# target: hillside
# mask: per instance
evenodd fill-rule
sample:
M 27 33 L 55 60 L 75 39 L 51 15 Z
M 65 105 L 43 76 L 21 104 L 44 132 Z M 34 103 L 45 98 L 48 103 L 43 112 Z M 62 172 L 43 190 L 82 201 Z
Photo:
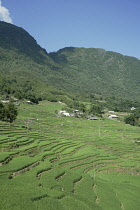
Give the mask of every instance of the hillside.
M 89 48 L 91 49 L 81 48 L 67 47 L 58 51 L 58 52 L 49 53 L 38 45 L 35 39 L 27 32 L 22 28 L 0 21 L 0 88 L 1 94 L 13 94 L 17 97 L 24 97 L 28 98 L 28 95 L 34 95 L 39 98 L 46 99 L 52 90 L 53 88 L 53 95 L 56 89 L 65 92 L 65 94 L 74 94 L 89 98 L 98 95 L 105 99 L 109 97 L 114 97 L 115 99 L 122 98 L 140 101 L 139 93 L 140 91 L 140 60 L 132 57 L 124 56 L 118 53 L 106 51 L 102 49 Z
M 36 97 L 41 99 L 52 98 L 53 96 L 52 92 L 57 92 L 52 83 L 48 84 L 47 77 L 51 77 L 53 73 L 53 70 L 58 68 L 58 65 L 49 57 L 47 52 L 38 45 L 34 38 L 27 33 L 24 29 L 14 26 L 14 25 L 3 22 L 0 21 L 0 91 L 1 95 L 13 95 L 18 98 L 25 98 Z
M 65 84 L 65 88 L 68 90 L 71 89 L 71 91 L 77 91 L 89 94 L 98 94 L 106 97 L 111 96 L 122 98 L 140 100 L 139 94 L 140 90 L 140 60 L 133 57 L 124 56 L 118 53 L 107 51 L 100 49 L 88 48 L 90 49 L 82 48 L 75 48 L 71 47 L 62 49 L 55 53 L 50 53 L 50 55 L 55 62 L 61 64 L 64 77 L 67 77 L 68 81 L 72 84 L 70 88 L 69 85 Z
M 0 121 L 0 184 L 1 188 L 0 193 L 1 200 L 0 205 L 0 209 L 7 210 L 23 210 L 27 209 L 32 210 L 68 210 L 76 210 L 139 210 L 140 202 L 139 198 L 140 192 L 140 154 L 139 150 L 140 142 L 140 127 L 128 125 L 135 115 L 138 124 L 140 115 L 139 109 L 140 99 L 139 95 L 140 89 L 140 61 L 136 58 L 125 56 L 112 52 L 108 52 L 102 49 L 93 49 L 77 48 L 71 47 L 62 49 L 57 52 L 49 53 L 38 45 L 35 39 L 23 29 L 7 23 L 0 22 L 0 100 L 11 96 L 12 100 L 19 102 L 16 107 L 18 111 L 18 115 L 14 122 Z M 1 119 L 9 119 L 9 114 L 8 103 L 4 104 L 4 109 L 1 102 Z M 124 119 L 127 114 L 123 109 L 126 109 L 129 113 L 132 106 L 137 109 L 132 111 L 133 115 L 128 116 L 127 124 L 124 123 Z M 24 103 L 25 99 L 41 101 L 38 104 L 34 103 Z M 112 120 L 107 117 L 112 113 L 116 114 L 119 118 Z M 88 120 L 92 114 L 98 114 L 98 120 Z M 69 116 L 61 115 L 62 111 L 72 113 Z M 116 107 L 117 101 L 122 109 L 119 113 Z M 133 100 L 125 103 L 120 98 Z M 22 99 L 18 100 L 12 97 Z
M 16 51 L 19 54 L 23 54 L 32 59 L 36 62 L 41 63 L 45 62 L 48 59 L 47 52 L 39 46 L 34 38 L 30 36 L 28 32 L 21 28 L 5 22 L 0 21 L 0 41 L 1 39 L 0 46 L 4 49 Z
M 92 121 L 90 120 L 72 117 L 63 117 L 56 114 L 55 110 L 60 110 L 63 108 L 62 104 L 43 101 L 38 105 L 33 106 L 26 104 L 22 104 L 19 108 L 19 115 L 15 122 L 10 126 L 6 123 L 0 121 L 0 184 L 1 188 L 0 195 L 1 197 L 0 208 L 4 210 L 12 209 L 17 210 L 21 209 L 40 210 L 76 210 L 124 210 L 139 210 L 140 204 L 139 196 L 140 194 L 140 156 L 138 140 L 139 140 L 140 127 L 133 127 L 117 121 L 109 119 Z

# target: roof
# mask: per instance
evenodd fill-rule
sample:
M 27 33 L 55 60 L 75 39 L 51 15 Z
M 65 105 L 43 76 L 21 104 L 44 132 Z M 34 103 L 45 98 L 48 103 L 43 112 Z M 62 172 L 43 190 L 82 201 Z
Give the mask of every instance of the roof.
M 101 120 L 94 116 L 92 117 L 87 118 L 90 120 Z
M 116 115 L 110 115 L 109 118 L 118 118 L 118 116 Z

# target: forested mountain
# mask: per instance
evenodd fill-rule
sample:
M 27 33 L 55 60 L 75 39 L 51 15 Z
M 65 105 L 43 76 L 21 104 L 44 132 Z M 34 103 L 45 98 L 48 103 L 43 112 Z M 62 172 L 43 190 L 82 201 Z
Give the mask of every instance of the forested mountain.
M 70 87 L 72 91 L 76 91 L 85 92 L 92 95 L 97 94 L 104 96 L 110 96 L 122 98 L 140 100 L 139 96 L 140 90 L 140 60 L 133 57 L 124 56 L 118 53 L 107 51 L 100 49 L 88 48 L 90 49 L 82 48 L 76 48 L 70 47 L 72 48 L 66 48 L 62 49 L 55 53 L 50 53 L 50 55 L 55 62 L 61 64 L 63 73 L 68 79 L 68 81 L 71 80 L 71 87 L 65 85 L 68 91 Z
M 24 29 L 17 27 L 11 24 L 0 21 L 0 91 L 1 95 L 8 94 L 14 95 L 15 97 L 22 98 L 28 98 L 36 96 L 36 97 L 44 99 L 47 97 L 51 97 L 51 92 L 55 92 L 53 85 L 49 85 L 47 81 L 47 77 L 50 78 L 54 69 L 58 68 L 58 65 L 49 57 L 47 52 L 38 45 L 34 38 L 29 35 Z
M 64 92 L 89 97 L 94 97 L 98 95 L 104 98 L 110 97 L 127 99 L 140 101 L 139 92 L 140 94 L 140 60 L 133 57 L 125 56 L 118 53 L 106 51 L 102 49 L 88 48 L 81 48 L 67 47 L 58 51 L 59 52 L 48 53 L 38 45 L 34 38 L 29 35 L 25 30 L 16 26 L 4 22 L 0 22 L 0 88 L 1 94 L 13 94 L 17 97 L 23 97 L 27 98 L 32 95 L 44 99 L 53 95 L 65 95 Z

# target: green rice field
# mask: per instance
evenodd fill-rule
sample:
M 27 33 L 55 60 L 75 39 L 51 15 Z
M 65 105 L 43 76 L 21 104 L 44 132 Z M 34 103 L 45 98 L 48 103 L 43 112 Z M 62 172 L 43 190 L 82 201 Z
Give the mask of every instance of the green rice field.
M 5 210 L 98 210 L 140 210 L 140 144 L 136 143 L 140 140 L 140 127 L 134 127 L 117 120 L 112 120 L 106 119 L 94 121 L 80 118 L 59 116 L 56 111 L 63 108 L 62 104 L 47 101 L 43 101 L 38 105 L 31 105 L 23 104 L 19 106 L 19 113 L 18 117 L 14 123 L 10 125 L 0 121 L 0 184 L 1 188 L 0 193 L 0 209 Z

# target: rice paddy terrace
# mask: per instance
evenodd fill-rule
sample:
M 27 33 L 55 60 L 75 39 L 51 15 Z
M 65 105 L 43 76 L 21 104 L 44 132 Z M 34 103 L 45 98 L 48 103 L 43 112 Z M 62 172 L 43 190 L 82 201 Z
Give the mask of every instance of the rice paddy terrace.
M 55 110 L 59 110 L 63 107 L 59 103 L 43 102 L 38 105 L 28 105 L 24 104 L 19 107 L 19 113 L 18 117 L 13 126 L 0 121 L 0 184 L 1 188 L 0 193 L 1 200 L 0 205 L 0 209 L 5 210 L 24 210 L 28 209 L 33 210 L 39 209 L 44 210 L 48 209 L 53 210 L 114 210 L 140 210 L 140 146 L 138 142 L 140 139 L 140 128 L 130 126 L 118 121 L 110 120 L 91 121 L 85 119 L 70 117 L 63 117 L 56 114 Z

